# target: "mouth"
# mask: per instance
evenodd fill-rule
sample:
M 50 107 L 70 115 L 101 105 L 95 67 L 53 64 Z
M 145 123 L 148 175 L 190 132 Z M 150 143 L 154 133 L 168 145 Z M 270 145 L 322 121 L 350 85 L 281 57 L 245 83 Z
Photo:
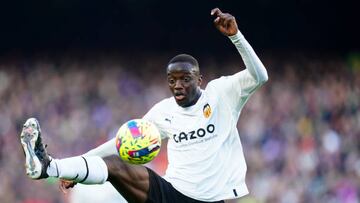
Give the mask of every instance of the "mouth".
M 180 101 L 185 99 L 187 97 L 182 93 L 174 93 L 174 96 L 177 101 Z

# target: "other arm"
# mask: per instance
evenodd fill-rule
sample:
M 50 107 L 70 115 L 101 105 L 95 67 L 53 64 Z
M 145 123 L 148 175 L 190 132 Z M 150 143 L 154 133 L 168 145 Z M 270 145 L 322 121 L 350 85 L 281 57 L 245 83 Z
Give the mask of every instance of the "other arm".
M 258 86 L 266 82 L 268 79 L 267 71 L 262 63 L 250 45 L 239 30 L 236 21 L 235 17 L 228 13 L 222 13 L 220 9 L 216 8 L 213 8 L 210 14 L 216 17 L 214 21 L 215 26 L 220 32 L 226 36 L 228 36 L 235 46 L 240 54 L 249 73 L 255 80 Z

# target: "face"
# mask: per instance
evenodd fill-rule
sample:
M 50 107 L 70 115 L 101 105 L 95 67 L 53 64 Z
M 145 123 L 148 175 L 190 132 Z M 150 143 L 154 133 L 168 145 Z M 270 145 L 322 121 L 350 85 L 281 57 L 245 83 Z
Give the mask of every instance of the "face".
M 182 107 L 187 107 L 195 104 L 199 98 L 201 94 L 200 88 L 201 82 L 201 77 L 199 73 L 199 69 L 191 64 L 184 62 L 178 62 L 176 63 L 172 63 L 168 65 L 167 70 L 167 78 L 169 87 L 178 105 Z

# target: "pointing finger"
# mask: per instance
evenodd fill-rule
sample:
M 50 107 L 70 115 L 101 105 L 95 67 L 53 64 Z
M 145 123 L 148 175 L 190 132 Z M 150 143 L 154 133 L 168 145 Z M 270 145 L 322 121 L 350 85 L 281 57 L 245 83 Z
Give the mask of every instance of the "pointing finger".
M 215 15 L 218 16 L 223 13 L 221 11 L 219 8 L 215 8 L 211 10 L 211 15 Z

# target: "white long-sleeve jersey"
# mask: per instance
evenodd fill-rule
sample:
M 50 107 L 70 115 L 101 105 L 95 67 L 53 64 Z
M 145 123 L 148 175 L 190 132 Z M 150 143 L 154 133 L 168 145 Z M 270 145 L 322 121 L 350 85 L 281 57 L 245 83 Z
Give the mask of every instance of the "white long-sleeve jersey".
M 259 87 L 268 80 L 266 69 L 240 31 L 235 35 L 229 37 L 239 52 L 247 69 L 230 76 L 221 77 L 209 82 L 196 104 L 187 108 L 179 107 L 173 97 L 165 99 L 156 104 L 144 117 L 155 124 L 159 129 L 163 138 L 168 138 L 168 158 L 169 164 L 164 178 L 183 194 L 192 198 L 203 201 L 216 201 L 241 197 L 248 194 L 245 178 L 247 168 L 238 131 L 236 127 L 242 109 L 252 93 Z M 114 145 L 114 139 L 89 152 L 89 155 L 106 155 L 116 153 Z

